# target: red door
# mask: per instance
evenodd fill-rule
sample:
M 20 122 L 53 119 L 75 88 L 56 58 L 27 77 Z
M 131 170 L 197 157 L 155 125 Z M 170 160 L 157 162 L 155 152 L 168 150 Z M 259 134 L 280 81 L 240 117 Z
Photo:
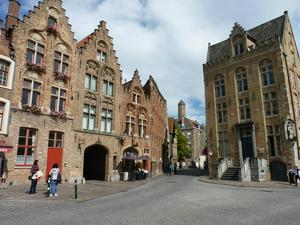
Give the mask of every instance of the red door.
M 59 169 L 60 169 L 60 173 L 62 173 L 62 162 L 63 152 L 63 148 L 50 148 L 49 146 L 48 150 L 47 159 L 47 163 L 45 179 L 47 182 L 48 175 L 50 171 L 53 166 L 53 164 L 58 163 Z

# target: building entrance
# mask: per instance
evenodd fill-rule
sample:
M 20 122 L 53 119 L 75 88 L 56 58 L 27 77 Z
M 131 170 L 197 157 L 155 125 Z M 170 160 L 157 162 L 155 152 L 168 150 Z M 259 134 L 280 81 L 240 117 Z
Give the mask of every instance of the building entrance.
M 84 167 L 83 176 L 84 176 L 86 180 L 105 180 L 106 178 L 107 164 L 108 152 L 105 147 L 104 147 L 100 145 L 94 145 L 87 148 L 84 153 Z
M 240 137 L 242 152 L 243 161 L 247 158 L 254 158 L 253 145 L 252 127 L 241 127 L 240 130 Z

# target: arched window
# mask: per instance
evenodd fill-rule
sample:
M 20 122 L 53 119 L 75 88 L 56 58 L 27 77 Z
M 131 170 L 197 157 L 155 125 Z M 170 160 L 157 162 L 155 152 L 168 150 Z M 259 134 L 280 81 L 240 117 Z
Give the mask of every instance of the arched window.
M 215 93 L 216 97 L 220 97 L 225 96 L 225 80 L 223 75 L 218 75 L 216 76 L 215 85 Z
M 235 72 L 236 77 L 237 87 L 238 92 L 248 91 L 246 90 L 248 90 L 247 77 L 246 69 L 241 67 L 242 68 L 238 68 Z
M 260 70 L 261 77 L 262 81 L 262 85 L 265 86 L 273 85 L 275 83 L 273 69 L 272 61 L 268 59 L 266 59 L 261 62 L 259 66 Z

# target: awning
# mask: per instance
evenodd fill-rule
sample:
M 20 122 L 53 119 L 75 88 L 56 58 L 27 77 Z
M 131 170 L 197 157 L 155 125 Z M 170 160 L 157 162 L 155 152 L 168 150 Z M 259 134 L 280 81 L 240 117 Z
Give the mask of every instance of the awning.
M 123 157 L 123 159 L 128 160 L 136 160 L 137 158 L 137 157 L 130 155 L 126 155 L 128 156 Z
M 150 160 L 150 157 L 145 155 L 143 155 L 139 157 L 138 156 L 137 160 Z

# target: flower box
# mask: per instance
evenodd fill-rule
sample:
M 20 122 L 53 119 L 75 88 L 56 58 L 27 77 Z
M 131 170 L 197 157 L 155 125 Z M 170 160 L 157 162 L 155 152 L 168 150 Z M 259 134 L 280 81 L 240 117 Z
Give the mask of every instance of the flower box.
M 48 33 L 53 34 L 55 36 L 57 36 L 59 34 L 56 24 L 55 24 L 52 25 L 48 24 L 46 29 Z
M 62 111 L 58 112 L 51 112 L 50 115 L 53 119 L 58 120 L 56 119 L 66 120 L 67 119 L 67 115 L 66 112 Z
M 56 71 L 55 74 L 55 79 L 61 80 L 65 83 L 67 83 L 69 79 L 69 76 L 68 75 L 61 72 Z
M 37 64 L 27 61 L 26 66 L 27 66 L 27 70 L 32 71 L 34 71 L 38 73 L 38 74 L 43 73 L 45 73 L 46 69 L 44 65 Z
M 22 109 L 27 112 L 29 112 L 35 114 L 41 114 L 41 108 L 35 105 L 32 106 L 25 104 L 23 106 L 22 104 Z

